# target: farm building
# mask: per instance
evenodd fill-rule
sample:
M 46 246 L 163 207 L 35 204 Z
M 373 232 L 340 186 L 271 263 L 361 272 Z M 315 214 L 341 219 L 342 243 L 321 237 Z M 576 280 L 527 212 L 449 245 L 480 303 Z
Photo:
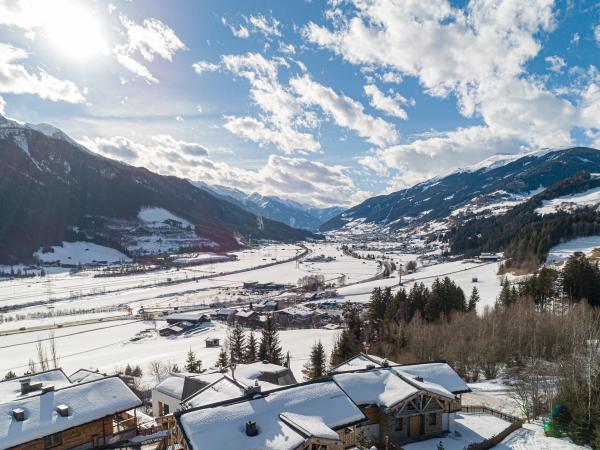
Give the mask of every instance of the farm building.
M 210 317 L 206 314 L 202 312 L 191 311 L 189 312 L 172 313 L 166 316 L 165 319 L 169 325 L 176 324 L 180 322 L 188 322 L 197 325 L 210 322 Z
M 104 447 L 123 442 L 136 435 L 137 421 L 135 409 L 143 403 L 118 376 L 98 377 L 89 371 L 83 372 L 77 371 L 72 381 L 59 369 L 0 382 L 0 448 L 9 448 L 33 450 L 51 448 L 59 449 Z

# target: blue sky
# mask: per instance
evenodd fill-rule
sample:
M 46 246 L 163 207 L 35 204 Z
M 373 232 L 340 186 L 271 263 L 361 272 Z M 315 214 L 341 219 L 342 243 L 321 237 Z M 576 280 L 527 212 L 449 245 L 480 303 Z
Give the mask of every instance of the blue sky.
M 392 191 L 482 160 L 496 153 L 514 153 L 579 144 L 600 147 L 600 3 L 593 1 L 511 0 L 431 1 L 405 0 L 256 1 L 112 0 L 0 0 L 0 107 L 7 116 L 25 122 L 54 124 L 95 152 L 165 174 L 295 199 L 315 205 L 350 205 L 373 195 Z

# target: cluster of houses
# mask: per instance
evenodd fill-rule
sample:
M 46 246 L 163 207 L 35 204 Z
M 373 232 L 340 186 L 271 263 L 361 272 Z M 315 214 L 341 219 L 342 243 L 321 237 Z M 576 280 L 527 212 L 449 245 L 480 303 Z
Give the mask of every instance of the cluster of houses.
M 471 390 L 452 368 L 444 361 L 402 365 L 371 355 L 360 353 L 332 369 L 329 375 L 319 380 L 298 383 L 289 368 L 263 362 L 233 366 L 226 370 L 208 370 L 200 374 L 172 373 L 152 390 L 153 421 L 167 427 L 158 433 L 161 448 L 189 450 L 246 449 L 302 449 L 337 450 L 362 445 L 366 442 L 379 448 L 397 448 L 407 442 L 432 438 L 454 431 L 454 416 L 461 408 L 461 394 Z M 119 376 L 108 376 L 82 369 L 69 376 L 60 369 L 48 371 L 0 382 L 0 448 L 26 450 L 49 449 L 125 448 L 143 441 L 140 417 L 149 418 L 138 410 L 143 403 Z

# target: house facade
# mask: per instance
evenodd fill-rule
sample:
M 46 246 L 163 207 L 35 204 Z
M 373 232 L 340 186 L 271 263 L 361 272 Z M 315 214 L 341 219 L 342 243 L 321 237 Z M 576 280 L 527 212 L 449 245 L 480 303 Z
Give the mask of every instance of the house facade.
M 135 409 L 143 403 L 118 376 L 102 377 L 92 376 L 89 381 L 81 380 L 81 372 L 71 381 L 60 369 L 42 373 L 0 382 L 0 448 L 27 450 L 34 450 L 51 448 L 59 450 L 76 448 L 80 449 L 97 448 L 125 441 L 137 434 L 137 418 Z

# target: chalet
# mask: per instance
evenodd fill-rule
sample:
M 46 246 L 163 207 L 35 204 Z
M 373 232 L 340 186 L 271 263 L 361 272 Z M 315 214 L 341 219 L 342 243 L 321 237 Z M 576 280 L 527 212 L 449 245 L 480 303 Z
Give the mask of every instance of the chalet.
M 59 369 L 1 382 L 0 383 L 0 447 L 5 448 L 35 450 L 53 447 L 58 450 L 74 448 L 91 448 L 109 446 L 125 441 L 136 435 L 137 417 L 134 409 L 142 405 L 141 401 L 118 376 L 102 377 L 98 378 L 88 373 L 82 378 L 82 373 L 77 372 L 73 382 Z M 89 382 L 84 379 L 90 377 Z
M 497 254 L 493 253 L 481 253 L 479 257 L 480 260 L 483 261 L 490 262 L 495 261 L 499 261 L 501 258 L 501 256 Z
M 342 449 L 356 442 L 355 425 L 366 420 L 365 416 L 336 383 L 330 380 L 326 380 L 287 387 L 265 393 L 257 392 L 250 398 L 236 399 L 183 411 L 175 414 L 176 422 L 169 437 L 169 445 L 187 450 L 248 449 L 265 449 L 269 448 L 290 449 Z
M 258 302 L 254 305 L 253 309 L 259 312 L 269 312 L 276 311 L 279 307 L 279 302 L 275 300 L 263 300 L 259 302 Z
M 153 415 L 156 417 L 167 415 L 179 410 L 182 400 L 190 396 L 222 377 L 222 375 L 218 370 L 213 372 L 200 374 L 184 373 L 172 373 L 160 383 L 152 390 L 152 405 Z
M 155 387 L 152 391 L 152 401 L 153 415 L 156 417 L 174 413 L 176 411 L 181 410 L 188 401 L 209 386 L 228 376 L 220 370 L 212 369 L 202 374 L 182 373 L 173 373 Z M 289 368 L 264 362 L 257 362 L 250 364 L 240 364 L 236 366 L 231 377 L 242 386 L 253 386 L 257 383 L 265 388 L 279 387 L 296 383 L 296 379 Z M 217 384 L 218 388 L 225 384 Z M 232 393 L 231 388 L 228 392 Z
M 230 308 L 223 308 L 216 310 L 212 315 L 211 313 L 211 317 L 217 320 L 228 321 L 237 311 L 236 309 Z
M 292 327 L 303 328 L 312 326 L 315 320 L 319 320 L 316 312 L 304 306 L 291 306 L 274 312 L 273 317 L 276 323 L 283 328 Z
M 239 323 L 240 325 L 251 328 L 255 328 L 261 325 L 261 319 L 259 314 L 255 311 L 251 309 L 243 309 L 237 311 L 233 316 L 233 320 Z
M 314 449 L 325 450 L 345 449 L 355 446 L 359 438 L 365 437 L 378 448 L 396 448 L 409 442 L 437 437 L 454 431 L 454 415 L 460 408 L 460 393 L 470 391 L 463 380 L 443 361 L 419 364 L 398 365 L 372 355 L 360 354 L 336 367 L 329 377 L 319 380 L 265 391 L 260 385 L 247 387 L 233 379 L 221 380 L 199 392 L 195 400 L 191 398 L 187 409 L 175 414 L 175 422 L 171 429 L 168 444 L 185 450 L 238 449 L 261 449 L 272 448 L 298 450 Z

